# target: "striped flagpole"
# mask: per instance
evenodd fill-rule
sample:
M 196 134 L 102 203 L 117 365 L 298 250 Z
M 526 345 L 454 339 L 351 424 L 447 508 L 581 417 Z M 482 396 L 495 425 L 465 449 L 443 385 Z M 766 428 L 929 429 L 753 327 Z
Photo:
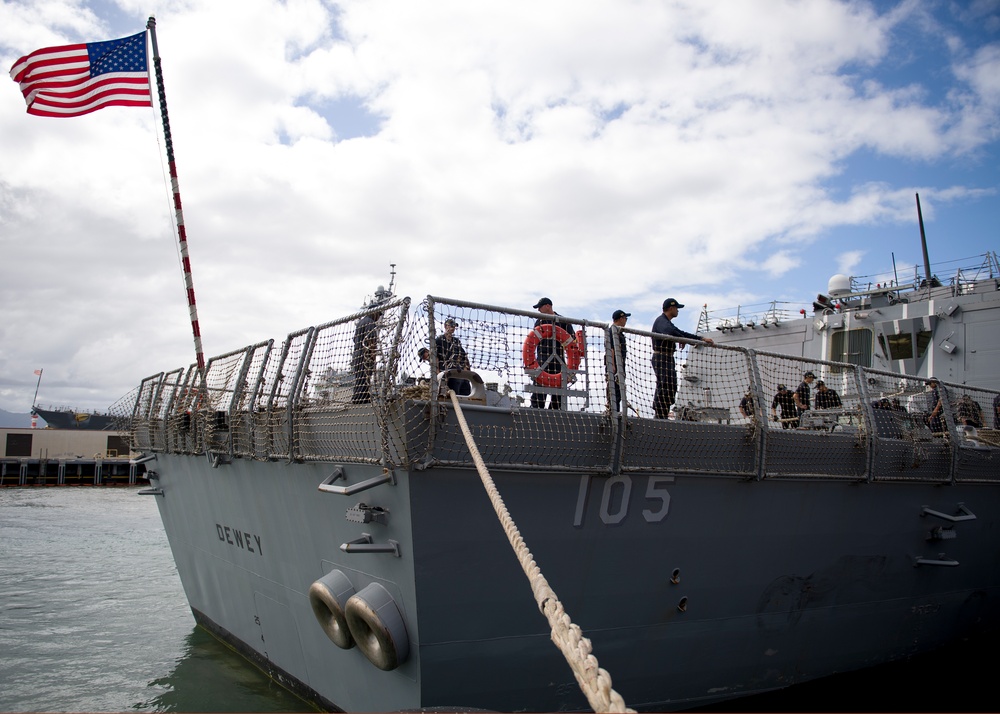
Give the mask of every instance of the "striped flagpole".
M 146 24 L 152 41 L 153 60 L 163 127 L 178 234 L 178 238 L 195 347 L 198 370 L 203 381 L 204 377 L 205 364 L 192 275 L 182 208 L 168 116 L 162 72 L 155 30 L 155 18 L 151 16 Z

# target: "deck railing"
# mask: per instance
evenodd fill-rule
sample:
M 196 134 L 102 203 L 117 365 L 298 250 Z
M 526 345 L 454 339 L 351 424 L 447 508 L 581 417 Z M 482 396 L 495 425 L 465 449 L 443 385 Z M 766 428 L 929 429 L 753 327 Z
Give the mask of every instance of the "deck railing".
M 148 377 L 140 386 L 128 417 L 135 446 L 143 450 L 212 455 L 224 460 L 237 459 L 380 463 L 389 468 L 466 464 L 446 399 L 448 369 L 468 368 L 484 380 L 484 391 L 470 394 L 471 424 L 489 466 L 612 473 L 654 471 L 728 476 L 751 479 L 810 478 L 1000 482 L 994 459 L 1000 458 L 1000 394 L 953 383 L 933 387 L 926 380 L 844 364 L 722 345 L 713 347 L 683 339 L 660 341 L 652 333 L 563 316 L 576 343 L 555 353 L 546 372 L 529 338 L 541 314 L 430 296 L 412 309 L 408 298 L 385 303 L 329 323 L 291 333 L 278 349 L 268 340 L 210 359 L 202 376 L 194 366 Z M 667 386 L 653 368 L 653 342 L 674 347 L 676 395 L 669 419 L 656 419 L 657 402 Z M 463 351 L 443 350 L 442 359 L 464 353 L 469 364 L 442 364 L 435 345 L 451 319 Z M 810 411 L 793 411 L 778 390 L 783 385 L 792 395 L 810 372 Z M 531 407 L 556 400 L 560 409 Z M 428 361 L 419 356 L 422 347 L 429 348 Z

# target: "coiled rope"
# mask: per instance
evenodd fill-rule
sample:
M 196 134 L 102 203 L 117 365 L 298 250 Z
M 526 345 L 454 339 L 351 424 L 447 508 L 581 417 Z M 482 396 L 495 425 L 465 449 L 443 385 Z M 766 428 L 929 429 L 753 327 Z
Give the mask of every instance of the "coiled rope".
M 573 623 L 539 569 L 508 511 L 483 460 L 466 421 L 456 393 L 449 389 L 449 395 L 456 410 L 456 416 L 477 469 L 491 502 L 512 547 L 528 579 L 540 611 L 546 616 L 551 628 L 551 638 L 565 657 L 592 709 L 596 712 L 633 712 L 626 705 L 622 697 L 613 688 L 610 674 L 599 666 L 597 659 L 593 654 L 590 639 L 583 637 L 579 626 Z

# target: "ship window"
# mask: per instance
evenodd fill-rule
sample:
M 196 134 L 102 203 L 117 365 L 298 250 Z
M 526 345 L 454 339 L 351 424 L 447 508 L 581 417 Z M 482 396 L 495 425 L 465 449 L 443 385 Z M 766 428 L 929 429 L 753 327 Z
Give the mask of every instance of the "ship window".
M 932 339 L 932 332 L 928 331 L 918 331 L 916 334 L 917 358 L 922 357 L 931 343 Z
M 830 360 L 868 367 L 872 365 L 873 342 L 871 329 L 855 329 L 835 332 L 831 336 Z
M 896 360 L 911 359 L 913 356 L 913 343 L 912 334 L 908 333 L 899 333 L 901 334 L 886 335 L 885 339 L 888 346 L 889 354 L 889 359 Z
M 932 331 L 922 330 L 915 333 L 915 338 L 913 333 L 904 333 L 884 335 L 879 335 L 878 340 L 882 353 L 892 360 L 899 360 L 917 358 L 922 358 L 931 343 L 933 335 Z

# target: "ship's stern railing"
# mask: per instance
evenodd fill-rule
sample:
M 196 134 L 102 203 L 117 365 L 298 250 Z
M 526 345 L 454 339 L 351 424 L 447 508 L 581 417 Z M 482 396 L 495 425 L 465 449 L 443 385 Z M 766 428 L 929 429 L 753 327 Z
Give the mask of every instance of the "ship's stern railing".
M 394 394 L 399 337 L 407 320 L 409 298 L 386 301 L 335 321 L 290 333 L 278 349 L 271 340 L 209 359 L 203 375 L 195 365 L 142 380 L 129 426 L 139 449 L 196 454 L 206 453 L 222 462 L 232 458 L 398 462 L 400 457 L 386 453 L 397 445 L 389 438 L 388 396 Z M 363 322 L 366 326 L 363 335 L 358 332 Z
M 236 458 L 382 463 L 385 468 L 467 464 L 469 458 L 449 422 L 448 388 L 453 388 L 474 408 L 470 423 L 489 466 L 610 473 L 653 472 L 699 473 L 747 478 L 829 478 L 859 480 L 997 480 L 989 460 L 1000 455 L 997 393 L 949 383 L 938 386 L 940 408 L 927 404 L 933 389 L 929 381 L 842 364 L 663 336 L 572 316 L 563 317 L 430 296 L 412 309 L 408 299 L 394 300 L 319 326 L 292 332 L 278 348 L 269 340 L 210 359 L 202 376 L 194 366 L 152 376 L 141 383 L 132 410 L 131 429 L 137 449 L 211 455 L 217 464 Z M 555 350 L 541 350 L 537 322 L 554 318 L 569 325 Z M 788 406 L 803 385 L 809 388 L 808 411 Z M 451 320 L 457 342 L 436 347 Z M 654 350 L 672 348 L 673 374 L 660 354 L 654 362 Z M 544 373 L 539 367 L 548 357 L 556 369 Z

